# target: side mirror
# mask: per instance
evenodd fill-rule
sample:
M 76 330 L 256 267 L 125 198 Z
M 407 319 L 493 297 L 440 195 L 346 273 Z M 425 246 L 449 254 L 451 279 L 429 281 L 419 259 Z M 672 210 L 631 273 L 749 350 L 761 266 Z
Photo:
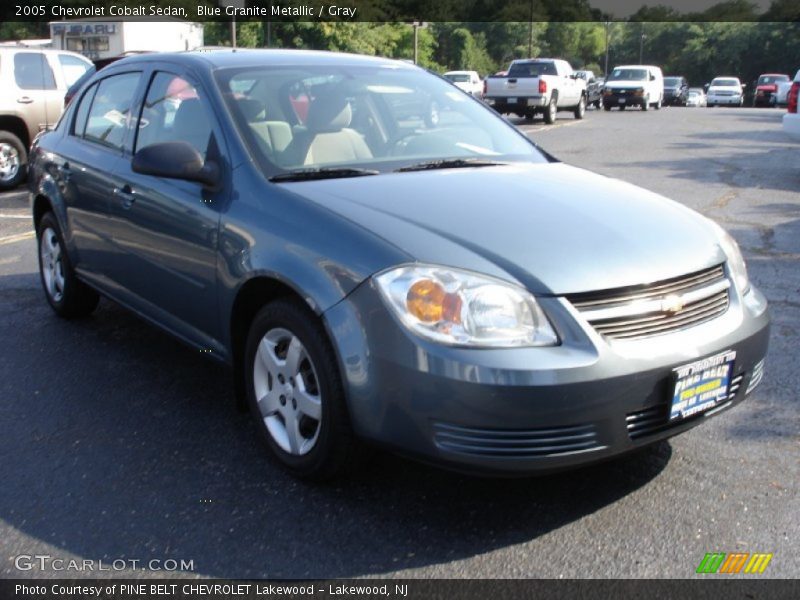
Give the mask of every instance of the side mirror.
M 131 166 L 134 172 L 168 178 L 199 182 L 207 187 L 215 187 L 219 181 L 219 168 L 215 161 L 205 161 L 196 149 L 187 142 L 176 141 L 153 144 L 141 149 L 134 155 Z
M 650 81 L 654 81 L 656 80 L 656 76 L 651 74 L 649 78 Z

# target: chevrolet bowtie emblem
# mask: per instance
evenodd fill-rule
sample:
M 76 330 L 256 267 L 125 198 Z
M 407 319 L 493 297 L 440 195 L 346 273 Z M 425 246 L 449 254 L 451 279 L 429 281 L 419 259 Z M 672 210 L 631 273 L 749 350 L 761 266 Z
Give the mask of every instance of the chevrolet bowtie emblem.
M 671 295 L 664 298 L 661 303 L 661 311 L 669 313 L 677 313 L 681 311 L 685 306 L 684 302 L 682 298 L 676 295 Z

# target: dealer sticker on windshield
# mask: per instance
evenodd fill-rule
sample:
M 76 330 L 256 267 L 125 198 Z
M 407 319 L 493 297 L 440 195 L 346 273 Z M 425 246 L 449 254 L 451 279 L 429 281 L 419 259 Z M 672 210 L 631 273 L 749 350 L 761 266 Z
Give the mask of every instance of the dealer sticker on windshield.
M 727 399 L 736 354 L 735 350 L 726 352 L 674 369 L 675 381 L 669 420 L 684 418 L 709 410 Z

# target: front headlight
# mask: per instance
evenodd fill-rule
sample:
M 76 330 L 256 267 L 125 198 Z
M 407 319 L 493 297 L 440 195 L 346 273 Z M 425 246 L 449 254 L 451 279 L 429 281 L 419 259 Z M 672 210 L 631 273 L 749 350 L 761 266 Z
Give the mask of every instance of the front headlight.
M 749 280 L 745 262 L 739 247 L 734 238 L 726 231 L 721 227 L 712 221 L 717 230 L 720 246 L 726 255 L 729 271 L 740 294 L 744 294 L 748 292 L 750 288 Z
M 550 346 L 558 344 L 558 337 L 534 297 L 524 289 L 496 279 L 453 268 L 422 265 L 409 265 L 387 271 L 374 278 L 383 297 L 390 308 L 411 331 L 424 338 L 444 344 L 475 347 L 493 347 Z

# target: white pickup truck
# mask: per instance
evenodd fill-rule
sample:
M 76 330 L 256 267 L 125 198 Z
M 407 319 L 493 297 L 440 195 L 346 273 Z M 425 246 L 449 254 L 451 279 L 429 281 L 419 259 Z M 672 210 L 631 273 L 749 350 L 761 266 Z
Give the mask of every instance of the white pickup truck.
M 559 59 L 539 58 L 512 61 L 506 76 L 492 76 L 486 79 L 484 99 L 501 114 L 511 113 L 531 119 L 537 114 L 543 114 L 546 123 L 551 124 L 555 122 L 558 111 L 571 110 L 577 119 L 583 118 L 587 102 L 586 81 L 578 76 L 567 61 Z

